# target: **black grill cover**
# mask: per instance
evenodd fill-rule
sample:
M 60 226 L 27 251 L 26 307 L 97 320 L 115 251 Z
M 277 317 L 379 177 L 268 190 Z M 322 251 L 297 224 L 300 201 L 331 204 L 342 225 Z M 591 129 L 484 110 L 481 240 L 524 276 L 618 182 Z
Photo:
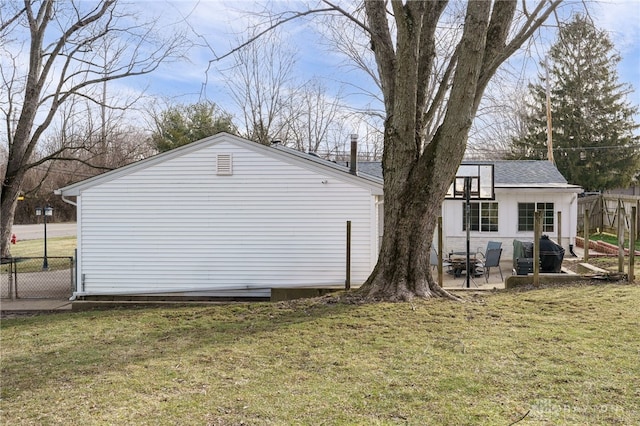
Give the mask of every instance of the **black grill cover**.
M 544 273 L 560 273 L 565 250 L 559 245 L 554 242 L 546 235 L 542 235 L 540 242 L 540 271 Z

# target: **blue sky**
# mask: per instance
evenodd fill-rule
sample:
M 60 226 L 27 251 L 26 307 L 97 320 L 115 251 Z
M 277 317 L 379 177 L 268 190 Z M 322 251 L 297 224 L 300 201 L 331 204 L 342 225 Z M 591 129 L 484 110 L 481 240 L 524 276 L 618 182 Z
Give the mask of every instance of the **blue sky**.
M 164 29 L 165 36 L 180 28 L 189 31 L 195 40 L 197 34 L 218 54 L 227 52 L 245 32 L 250 18 L 243 9 L 255 9 L 267 3 L 242 0 L 229 1 L 221 0 L 167 0 L 153 1 L 137 0 L 127 6 L 141 20 L 156 20 Z M 149 99 L 158 99 L 173 103 L 193 103 L 202 98 L 203 81 L 208 80 L 204 97 L 237 116 L 237 112 L 220 75 L 215 68 L 230 67 L 231 61 L 219 62 L 206 74 L 209 62 L 213 55 L 209 48 L 195 46 L 184 53 L 183 60 L 163 64 L 154 73 L 137 78 L 132 78 L 110 83 L 110 92 L 131 98 L 143 93 Z M 341 88 L 344 96 L 343 101 L 355 108 L 362 108 L 372 101 L 371 97 L 365 96 L 360 88 L 376 90 L 368 76 L 345 65 L 344 57 L 322 45 L 313 30 L 313 24 L 300 19 L 286 25 L 283 36 L 286 44 L 297 50 L 298 59 L 296 74 L 300 81 L 319 76 L 334 93 Z M 618 68 L 620 82 L 631 84 L 635 91 L 628 97 L 632 104 L 640 107 L 640 0 L 566 0 L 560 16 L 568 16 L 573 11 L 583 11 L 586 3 L 597 26 L 607 31 L 623 59 Z M 555 31 L 552 24 L 537 39 L 536 45 L 526 54 L 521 54 L 509 64 L 521 77 L 520 85 L 536 78 L 537 64 L 549 45 L 555 41 Z M 279 8 L 305 7 L 301 0 L 280 1 L 269 2 Z M 81 4 L 91 4 L 92 0 L 83 0 Z
M 634 104 L 640 106 L 640 0 L 609 0 L 597 2 L 591 1 L 569 1 L 565 4 L 563 13 L 568 14 L 572 10 L 584 10 L 584 4 L 588 5 L 592 17 L 599 28 L 607 31 L 622 57 L 622 61 L 618 68 L 620 82 L 631 84 L 635 91 L 628 99 Z M 173 17 L 186 16 L 189 23 L 197 33 L 205 37 L 219 54 L 234 45 L 237 35 L 246 25 L 246 18 L 239 9 L 255 7 L 254 2 L 241 1 L 229 2 L 214 0 L 202 0 L 198 2 L 187 0 L 154 3 L 154 7 L 145 9 L 150 13 L 157 13 L 163 8 L 164 20 L 169 15 Z M 335 85 L 346 82 L 348 90 L 356 92 L 350 85 L 354 84 L 372 87 L 361 73 L 350 71 L 344 65 L 343 58 L 319 46 L 317 37 L 305 29 L 305 22 L 298 22 L 287 25 L 286 30 L 291 41 L 299 50 L 298 68 L 301 78 L 316 75 Z M 200 96 L 208 61 L 213 56 L 207 49 L 195 48 L 187 55 L 191 61 L 166 64 L 157 72 L 137 82 L 147 88 L 147 94 L 165 96 L 181 102 L 193 102 Z M 210 72 L 206 95 L 209 100 L 219 103 L 225 108 L 232 109 L 227 100 L 224 85 L 217 82 L 215 72 Z M 541 42 L 532 54 L 543 54 L 547 45 L 555 40 L 555 30 L 549 30 L 540 38 Z M 538 60 L 530 59 L 525 77 L 534 81 Z M 357 103 L 367 102 L 354 92 L 350 98 Z M 230 62 L 224 61 L 215 65 L 222 67 L 228 66 Z
M 623 58 L 618 68 L 620 81 L 634 85 L 635 92 L 629 99 L 636 105 L 640 105 L 640 0 L 624 0 L 616 1 L 613 0 L 594 4 L 594 10 L 592 14 L 598 27 L 608 32 L 616 48 Z
M 214 57 L 209 48 L 195 47 L 188 53 L 189 61 L 162 65 L 158 72 L 140 79 L 141 87 L 147 87 L 147 94 L 166 96 L 181 102 L 193 102 L 203 95 L 202 88 L 203 81 L 208 81 L 204 95 L 208 100 L 218 103 L 226 109 L 232 109 L 225 85 L 216 69 L 228 69 L 232 63 L 231 58 L 216 62 L 205 76 L 209 61 Z M 192 33 L 204 37 L 217 54 L 224 54 L 237 45 L 237 39 L 245 35 L 247 23 L 253 18 L 247 16 L 244 10 L 255 10 L 257 2 L 212 0 L 192 1 L 188 0 L 172 1 L 165 1 L 162 8 L 158 2 L 148 13 L 155 13 L 161 8 L 169 12 L 173 20 L 178 16 L 184 16 Z M 287 47 L 297 52 L 296 77 L 301 80 L 319 77 L 336 90 L 338 86 L 350 87 L 351 99 L 357 98 L 359 103 L 368 102 L 368 98 L 357 94 L 356 86 L 362 85 L 372 90 L 372 82 L 364 81 L 362 73 L 348 70 L 343 57 L 322 47 L 320 39 L 310 28 L 313 24 L 300 20 L 282 27 L 282 37 Z M 304 2 L 293 1 L 294 5 L 299 8 Z M 284 7 L 286 2 L 277 1 L 277 6 Z

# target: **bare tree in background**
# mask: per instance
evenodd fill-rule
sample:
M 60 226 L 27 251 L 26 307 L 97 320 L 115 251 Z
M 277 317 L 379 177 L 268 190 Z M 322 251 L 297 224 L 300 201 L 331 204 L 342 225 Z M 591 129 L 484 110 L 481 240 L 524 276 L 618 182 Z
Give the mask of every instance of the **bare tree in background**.
M 124 110 L 106 108 L 106 112 L 86 99 L 76 98 L 61 105 L 45 136 L 43 136 L 31 155 L 32 166 L 27 173 L 34 171 L 31 176 L 40 176 L 39 181 L 23 181 L 20 191 L 28 197 L 49 197 L 51 193 L 43 193 L 43 188 L 53 191 L 57 187 L 51 186 L 51 182 L 45 185 L 44 181 L 50 178 L 62 186 L 67 185 L 145 158 L 155 153 L 149 144 L 140 142 L 147 138 L 142 129 L 136 128 L 126 119 Z
M 359 137 L 359 143 L 358 147 L 359 151 L 359 158 L 368 161 L 378 161 L 382 158 L 384 142 L 384 133 L 381 129 L 384 127 L 380 122 L 379 117 L 369 114 L 362 114 L 359 128 L 363 130 Z
M 312 152 L 316 153 L 337 140 L 344 142 L 349 137 L 342 132 L 346 111 L 342 106 L 339 92 L 336 96 L 329 95 L 327 89 L 323 83 L 317 79 L 312 79 L 298 89 L 294 95 L 288 98 L 289 102 L 285 105 L 279 118 L 282 122 L 278 136 L 284 143 L 292 146 L 296 149 L 305 152 Z
M 287 46 L 276 32 L 263 35 L 232 53 L 233 65 L 229 70 L 221 72 L 227 76 L 229 89 L 237 106 L 241 110 L 245 126 L 244 135 L 249 139 L 268 145 L 275 139 L 302 152 L 313 152 L 328 157 L 343 151 L 353 130 L 348 130 L 347 122 L 353 114 L 343 107 L 341 91 L 331 95 L 324 83 L 315 77 L 301 84 L 295 77 L 296 53 Z M 257 34 L 251 32 L 252 38 Z
M 245 128 L 244 134 L 249 139 L 268 146 L 279 135 L 286 123 L 282 120 L 283 112 L 295 94 L 297 89 L 292 79 L 293 71 L 296 60 L 296 54 L 292 49 L 283 47 L 275 33 L 270 33 L 235 51 L 233 55 L 234 66 L 224 73 L 228 78 L 231 95 L 239 109 L 242 111 Z
M 523 88 L 511 87 L 506 82 L 504 86 L 494 84 L 479 109 L 470 132 L 467 154 L 467 159 L 497 160 L 506 158 L 511 151 L 511 143 L 512 139 L 525 134 L 525 128 L 523 118 L 525 114 L 526 100 L 527 95 Z
M 78 97 L 88 99 L 97 105 L 104 105 L 104 99 L 96 95 L 95 86 L 109 81 L 153 72 L 161 62 L 173 57 L 184 47 L 183 37 L 174 31 L 171 39 L 159 39 L 153 23 L 138 22 L 133 14 L 126 13 L 117 0 L 104 0 L 90 3 L 77 1 L 57 2 L 53 0 L 30 1 L 26 0 L 22 3 L 4 2 L 0 19 L 0 38 L 3 48 L 0 66 L 1 89 L 0 108 L 4 120 L 8 143 L 7 165 L 2 175 L 2 187 L 0 195 L 0 255 L 9 256 L 9 238 L 19 193 L 27 171 L 67 152 L 69 147 L 63 147 L 42 158 L 34 159 L 32 155 L 62 105 Z M 26 44 L 16 38 L 13 34 L 26 34 Z M 20 64 L 23 54 L 28 58 L 28 64 Z
M 59 174 L 65 174 L 67 179 L 57 178 L 64 186 L 109 170 L 115 169 L 147 157 L 156 153 L 150 145 L 144 142 L 148 137 L 142 128 L 135 127 L 127 117 L 131 103 L 127 103 L 125 108 L 103 108 L 103 105 L 95 105 L 87 99 L 77 98 L 61 105 L 45 136 L 38 145 L 32 155 L 32 163 L 44 159 L 48 164 L 52 164 Z M 23 192 L 28 192 L 30 188 L 23 186 Z
M 144 130 L 133 125 L 131 118 L 134 106 L 142 97 L 138 94 L 127 99 L 121 95 L 113 96 L 109 87 L 109 81 L 105 81 L 92 87 L 91 98 L 81 97 L 70 98 L 59 107 L 47 131 L 47 135 L 42 137 L 32 156 L 32 162 L 42 160 L 55 160 L 59 169 L 62 162 L 79 163 L 65 168 L 70 170 L 76 168 L 86 170 L 77 177 L 70 176 L 69 183 L 129 164 L 147 157 L 155 153 L 145 141 Z M 92 99 L 101 99 L 97 105 Z M 86 169 L 95 169 L 87 172 Z M 24 192 L 29 190 L 23 187 Z
M 62 154 L 28 170 L 23 181 L 21 192 L 25 198 L 19 202 L 14 215 L 14 223 L 19 224 L 35 223 L 38 217 L 33 215 L 34 207 L 48 204 L 55 208 L 55 219 L 61 221 L 75 221 L 75 208 L 53 194 L 53 190 L 145 158 L 156 153 L 149 143 L 140 143 L 149 137 L 143 130 L 116 119 L 110 122 L 105 145 L 101 141 L 98 121 L 84 121 L 84 116 L 74 117 L 79 122 L 71 123 L 69 119 L 64 120 L 64 132 L 52 127 L 47 137 L 43 138 L 37 149 L 32 155 L 33 163 L 42 158 L 50 158 L 50 153 L 59 151 L 60 146 L 74 147 L 81 146 L 85 148 L 72 151 L 67 150 Z

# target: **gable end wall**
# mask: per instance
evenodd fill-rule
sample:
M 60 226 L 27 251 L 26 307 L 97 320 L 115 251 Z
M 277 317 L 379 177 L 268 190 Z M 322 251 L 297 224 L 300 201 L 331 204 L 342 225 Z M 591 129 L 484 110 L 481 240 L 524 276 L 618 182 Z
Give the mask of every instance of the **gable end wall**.
M 266 156 L 234 144 L 223 142 L 180 156 L 82 191 L 79 227 L 82 240 L 79 246 L 80 266 L 78 290 L 90 294 L 112 294 L 138 292 L 207 291 L 219 289 L 235 289 L 328 284 L 343 285 L 345 277 L 345 232 L 347 219 L 352 221 L 352 283 L 366 280 L 375 260 L 375 214 L 374 199 L 370 191 Z M 233 175 L 217 176 L 215 166 L 219 153 L 233 155 Z

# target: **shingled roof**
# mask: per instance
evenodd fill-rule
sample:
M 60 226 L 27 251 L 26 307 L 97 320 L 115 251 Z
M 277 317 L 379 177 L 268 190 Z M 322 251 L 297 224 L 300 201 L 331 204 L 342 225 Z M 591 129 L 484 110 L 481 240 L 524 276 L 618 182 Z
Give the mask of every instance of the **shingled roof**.
M 570 186 L 565 178 L 553 164 L 545 160 L 495 160 L 493 161 L 464 161 L 463 164 L 494 164 L 494 184 L 501 187 L 520 186 L 557 185 L 565 185 Z M 382 177 L 382 167 L 380 162 L 358 162 L 358 168 L 360 172 L 375 176 Z
M 498 161 L 474 162 L 467 163 L 475 163 L 494 164 L 494 181 L 495 185 L 503 186 L 533 184 L 567 184 L 568 182 L 555 166 L 551 162 L 544 160 L 496 160 Z

